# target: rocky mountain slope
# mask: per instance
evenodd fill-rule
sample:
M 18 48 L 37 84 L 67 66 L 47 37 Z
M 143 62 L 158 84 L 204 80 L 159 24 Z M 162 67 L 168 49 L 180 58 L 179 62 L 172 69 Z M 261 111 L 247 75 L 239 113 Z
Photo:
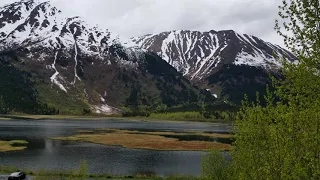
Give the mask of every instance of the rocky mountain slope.
M 214 73 L 216 69 L 226 64 L 243 65 L 262 67 L 267 69 L 279 67 L 281 64 L 278 59 L 284 58 L 290 61 L 297 59 L 293 54 L 277 45 L 272 44 L 254 36 L 243 34 L 239 34 L 232 30 L 220 31 L 216 31 L 212 30 L 208 32 L 182 30 L 180 31 L 172 31 L 156 34 L 152 34 L 131 39 L 142 48 L 156 53 L 174 67 L 192 80 L 197 80 L 205 78 Z
M 110 113 L 119 110 L 115 107 L 146 105 L 154 106 L 163 103 L 170 106 L 188 102 L 198 101 L 200 96 L 207 96 L 198 89 L 191 86 L 185 78 L 157 55 L 135 47 L 128 47 L 113 33 L 88 24 L 80 17 L 69 17 L 62 12 L 49 1 L 27 0 L 22 0 L 0 8 L 0 65 L 5 69 L 11 67 L 15 79 L 21 79 L 28 84 L 29 92 L 17 96 L 17 92 L 10 92 L 10 88 L 0 90 L 0 94 L 10 111 L 17 111 L 23 108 L 12 105 L 6 100 L 16 96 L 22 102 L 32 94 L 32 100 L 37 104 L 29 113 L 36 113 L 38 106 L 45 106 L 57 110 L 61 113 L 77 113 L 90 110 L 99 113 Z M 3 77 L 2 82 L 10 80 Z M 13 88 L 15 83 L 8 82 Z
M 182 30 L 178 31 L 172 31 L 155 34 L 151 34 L 140 37 L 131 38 L 139 47 L 156 53 L 174 67 L 191 81 L 196 84 L 206 88 L 215 94 L 219 94 L 219 97 L 234 96 L 228 89 L 233 89 L 238 92 L 236 101 L 246 93 L 255 94 L 256 90 L 264 89 L 265 85 L 269 83 L 268 73 L 277 73 L 277 70 L 281 68 L 281 60 L 284 59 L 292 62 L 296 60 L 295 56 L 284 48 L 265 41 L 257 37 L 245 34 L 240 34 L 232 30 L 220 31 L 216 31 L 212 30 L 207 32 Z M 234 101 L 236 99 L 230 98 Z

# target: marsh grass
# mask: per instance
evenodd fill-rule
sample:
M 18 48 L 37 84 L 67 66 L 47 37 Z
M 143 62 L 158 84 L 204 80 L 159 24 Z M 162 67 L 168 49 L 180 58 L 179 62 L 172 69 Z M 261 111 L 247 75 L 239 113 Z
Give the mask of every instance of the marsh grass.
M 74 115 L 30 115 L 24 114 L 16 115 L 18 114 L 12 115 L 0 115 L 0 120 L 16 120 L 20 119 L 27 120 L 103 120 L 112 119 L 123 120 L 150 121 L 155 122 L 153 121 L 158 121 L 177 122 L 175 121 L 184 122 L 192 122 L 213 123 L 213 122 L 220 123 L 228 123 L 232 122 L 225 119 L 206 118 L 202 117 L 200 113 L 198 112 L 173 112 L 171 113 L 151 113 L 149 117 L 142 116 L 128 117 L 124 117 L 119 114 L 109 115 L 96 115 L 98 114 L 90 115 L 84 115 L 80 116 Z
M 89 133 L 96 132 L 100 132 L 117 133 L 122 132 L 120 133 L 138 134 L 158 135 L 179 135 L 183 136 L 194 135 L 198 135 L 211 137 L 216 138 L 231 138 L 234 136 L 231 134 L 222 134 L 205 132 L 197 131 L 184 131 L 180 132 L 164 131 L 150 131 L 132 130 L 127 130 L 115 129 L 102 128 L 98 129 L 94 130 L 96 131 L 91 130 L 85 131 L 87 130 L 80 130 L 75 132 L 91 132 Z
M 177 138 L 164 136 L 171 136 L 175 135 L 184 136 L 193 135 L 190 133 L 160 132 L 151 132 L 133 131 L 125 130 L 105 129 L 108 133 L 103 132 L 103 129 L 99 129 L 100 133 L 92 134 L 91 132 L 90 134 L 82 133 L 77 135 L 66 137 L 61 137 L 53 138 L 54 140 L 73 141 L 77 141 L 94 143 L 98 144 L 109 145 L 122 146 L 126 148 L 142 149 L 157 150 L 184 150 L 199 151 L 213 149 L 221 151 L 227 151 L 231 150 L 231 145 L 217 142 L 209 141 L 192 140 L 188 141 Z M 217 134 L 203 133 L 202 131 L 201 135 L 211 138 L 216 137 L 230 137 L 230 135 L 221 134 Z
M 11 146 L 16 147 L 20 147 L 25 146 L 29 143 L 25 140 L 11 140 L 13 141 L 8 141 Z
M 10 141 L 0 141 L 0 152 L 4 152 L 15 151 L 23 150 L 27 148 L 27 146 L 28 142 L 23 140 L 14 140 Z
M 94 133 L 94 131 L 90 130 L 78 130 L 75 132 L 80 133 Z

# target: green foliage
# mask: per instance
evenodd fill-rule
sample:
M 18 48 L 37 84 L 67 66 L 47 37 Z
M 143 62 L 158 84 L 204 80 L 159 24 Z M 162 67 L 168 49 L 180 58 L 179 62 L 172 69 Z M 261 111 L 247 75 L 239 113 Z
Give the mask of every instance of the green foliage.
M 10 145 L 14 147 L 22 147 L 27 145 L 29 143 L 27 141 L 23 140 L 12 140 L 11 142 L 10 140 Z
M 3 173 L 10 173 L 19 171 L 19 168 L 14 167 L 10 166 L 0 166 L 0 172 Z
M 89 106 L 85 99 L 84 95 L 77 88 L 69 89 L 69 93 L 68 94 L 64 92 L 57 89 L 57 87 L 53 87 L 53 88 L 48 84 L 43 83 L 39 83 L 35 85 L 35 86 L 38 92 L 37 98 L 38 98 L 40 102 L 47 102 L 49 107 L 53 107 L 57 110 L 58 114 L 79 115 L 86 115 L 91 113 L 90 107 Z M 38 113 L 41 114 L 43 113 Z
M 319 30 L 320 11 L 319 0 L 292 0 L 288 1 L 284 0 L 279 13 L 284 22 L 283 27 L 288 32 L 292 32 L 292 35 L 287 35 L 281 29 L 279 21 L 277 21 L 276 28 L 280 35 L 284 36 L 287 47 L 297 54 L 299 58 L 299 64 L 293 64 L 283 63 L 284 67 L 283 72 L 285 79 L 282 81 L 275 81 L 275 93 L 268 92 L 265 98 L 267 105 L 265 106 L 261 105 L 258 97 L 256 103 L 250 103 L 247 99 L 243 104 L 235 128 L 236 133 L 234 146 L 232 154 L 233 164 L 233 179 L 320 179 L 320 98 L 319 94 L 320 90 L 319 66 L 320 54 L 320 28 Z
M 32 179 L 39 180 L 64 180 L 68 179 L 72 180 L 81 179 L 127 179 L 150 180 L 196 180 L 200 178 L 189 176 L 173 175 L 166 178 L 164 177 L 159 176 L 153 173 L 154 172 L 140 173 L 135 175 L 119 176 L 112 176 L 109 174 L 88 174 L 86 162 L 82 161 L 80 166 L 79 169 L 75 170 L 68 171 L 64 170 L 49 170 L 41 169 L 36 171 L 32 171 L 25 169 L 22 170 L 22 172 L 25 172 L 29 177 L 32 176 Z M 0 173 L 7 174 L 11 174 L 9 173 L 20 171 L 18 168 L 14 167 L 10 167 L 0 166 Z
M 159 180 L 163 179 L 170 180 L 197 180 L 200 178 L 189 176 L 175 175 L 171 176 L 167 177 L 169 178 L 156 178 L 155 179 L 159 179 Z M 153 178 L 151 178 L 153 179 L 155 178 Z
M 294 96 L 291 92 L 287 99 L 288 94 L 279 89 L 280 92 L 276 94 L 280 96 L 287 102 L 280 101 L 275 104 L 274 99 L 274 95 L 270 93 L 266 98 L 268 104 L 265 108 L 258 103 L 260 102 L 249 104 L 247 100 L 239 114 L 239 118 L 235 127 L 236 132 L 235 137 L 234 149 L 232 154 L 234 169 L 236 173 L 236 179 L 319 179 L 320 175 L 319 167 L 320 137 L 320 125 L 319 121 L 320 113 L 320 101 L 306 97 Z M 304 94 L 300 91 L 301 95 Z
M 275 28 L 280 35 L 284 38 L 285 45 L 293 52 L 299 56 L 299 60 L 307 63 L 312 66 L 318 66 L 319 62 L 320 46 L 319 40 L 320 42 L 320 11 L 319 0 L 288 0 L 290 1 L 283 0 L 281 6 L 279 6 L 279 12 L 280 20 L 276 20 L 276 24 Z
M 56 170 L 49 170 L 41 169 L 35 172 L 29 171 L 24 171 L 29 175 L 34 175 L 34 178 L 37 180 L 60 180 L 64 179 L 77 180 L 82 180 L 86 179 L 90 176 L 90 177 L 93 176 L 88 174 L 88 169 L 86 161 L 81 161 L 81 163 L 78 169 L 70 170 L 72 171 Z M 105 176 L 101 176 L 99 177 L 103 177 Z M 10 171 L 13 172 L 15 171 Z
M 241 105 L 241 101 L 242 101 L 245 94 L 247 95 L 249 100 L 252 101 L 256 99 L 255 95 L 257 91 L 263 95 L 266 93 L 265 88 L 267 84 L 271 86 L 272 84 L 272 80 L 269 75 L 269 72 L 261 68 L 246 66 L 228 65 L 223 66 L 218 72 L 212 75 L 208 78 L 209 84 L 218 84 L 222 89 L 221 96 L 238 105 Z M 280 75 L 276 74 L 272 75 L 280 79 Z M 261 101 L 265 100 L 262 97 L 260 100 Z
M 202 169 L 203 173 L 202 175 L 202 179 L 207 180 L 227 180 L 229 175 L 230 162 L 226 160 L 224 156 L 220 153 L 222 152 L 211 150 L 213 151 L 208 152 L 208 154 L 204 155 L 202 159 Z
M 212 102 L 214 99 L 211 94 L 196 87 L 192 86 L 190 82 L 179 73 L 171 66 L 169 65 L 154 53 L 145 53 L 145 61 L 139 68 L 141 72 L 122 71 L 119 76 L 120 82 L 115 90 L 119 93 L 119 91 L 128 91 L 119 97 L 124 99 L 120 105 L 127 107 L 136 112 L 139 106 L 151 106 L 153 111 L 158 110 L 164 112 L 166 108 L 163 106 L 171 107 L 186 104 L 196 103 L 203 101 Z M 131 112 L 128 114 L 136 114 Z
M 53 114 L 57 114 L 57 110 L 51 106 L 46 103 L 40 102 L 37 98 L 38 92 L 34 87 L 34 83 L 31 79 L 31 74 L 14 66 L 11 61 L 15 61 L 3 54 L 0 57 L 0 83 L 1 81 L 0 90 L 0 113 L 3 114 L 10 114 L 8 113 L 15 114 L 19 113 L 36 114 L 46 114 L 50 115 Z
M 80 165 L 79 169 L 72 171 L 72 177 L 69 179 L 75 180 L 79 180 L 86 179 L 88 176 L 88 171 L 87 162 L 84 160 L 82 160 Z
M 283 4 L 280 8 L 279 16 L 284 19 L 282 28 L 278 20 L 276 23 L 276 28 L 280 34 L 285 38 L 285 42 L 288 48 L 297 54 L 299 58 L 299 64 L 290 64 L 283 62 L 283 70 L 284 80 L 277 80 L 274 77 L 273 87 L 274 91 L 267 90 L 262 104 L 259 94 L 256 95 L 256 101 L 251 104 L 247 96 L 238 115 L 234 129 L 235 133 L 232 154 L 232 162 L 228 169 L 228 179 L 246 179 L 244 180 L 256 179 L 320 179 L 320 80 L 319 76 L 320 48 L 320 28 L 319 24 L 320 16 L 320 8 L 318 0 L 283 0 Z M 212 158 L 204 169 L 215 169 L 216 165 L 212 163 L 218 161 L 216 156 Z M 286 32 L 281 32 L 283 27 L 287 32 L 292 32 L 292 35 L 286 35 Z
M 209 105 L 196 103 L 190 103 L 192 104 L 187 104 L 170 107 L 164 104 L 160 104 L 154 107 L 148 106 L 142 106 L 142 105 L 135 107 L 123 107 L 122 110 L 123 110 L 122 115 L 124 117 L 147 117 L 151 119 L 164 120 L 175 120 L 206 121 L 219 120 L 234 121 L 236 114 L 234 110 L 226 110 Z
M 63 176 L 69 176 L 69 173 L 71 172 L 63 171 L 57 171 L 51 170 L 51 171 L 43 169 L 41 169 L 34 175 L 34 179 L 37 180 L 60 180 L 67 179 Z M 31 175 L 35 173 L 27 173 L 27 175 Z
M 1 95 L 0 97 L 0 114 L 6 114 L 7 112 L 7 108 L 5 103 Z
M 85 115 L 89 115 L 93 113 L 92 112 L 91 109 L 87 108 L 85 108 L 84 110 L 83 108 L 83 113 L 81 114 Z
M 123 117 L 134 117 L 138 116 L 145 117 L 149 117 L 151 113 L 151 107 L 149 106 L 137 106 L 139 107 L 125 108 L 124 106 L 122 114 Z
M 166 113 L 168 110 L 168 106 L 164 104 L 160 104 L 156 106 L 155 113 Z
M 152 113 L 150 116 L 150 118 L 157 119 L 174 120 L 200 120 L 205 118 L 198 112 L 175 112 L 173 113 Z

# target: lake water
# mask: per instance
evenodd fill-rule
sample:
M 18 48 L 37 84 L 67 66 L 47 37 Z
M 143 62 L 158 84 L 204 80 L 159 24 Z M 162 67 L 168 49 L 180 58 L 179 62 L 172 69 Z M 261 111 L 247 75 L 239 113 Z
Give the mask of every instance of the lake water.
M 74 135 L 76 130 L 87 130 L 101 128 L 110 128 L 134 130 L 155 130 L 160 131 L 164 130 L 177 131 L 177 132 L 186 130 L 197 131 L 202 131 L 220 133 L 226 133 L 230 130 L 230 126 L 222 124 L 184 123 L 158 122 L 128 121 L 130 120 L 111 120 L 28 120 L 0 121 L 0 140 L 25 140 L 29 141 L 28 148 L 22 151 L 12 152 L 0 153 L 0 165 L 31 169 L 32 170 L 43 169 L 73 169 L 78 167 L 81 160 L 87 160 L 90 173 L 98 174 L 127 175 L 134 175 L 140 173 L 154 173 L 162 176 L 177 175 L 188 175 L 199 176 L 201 173 L 201 156 L 205 153 L 198 151 L 157 151 L 151 150 L 129 149 L 120 147 L 99 145 L 90 143 L 74 142 L 67 142 L 47 139 L 53 137 Z

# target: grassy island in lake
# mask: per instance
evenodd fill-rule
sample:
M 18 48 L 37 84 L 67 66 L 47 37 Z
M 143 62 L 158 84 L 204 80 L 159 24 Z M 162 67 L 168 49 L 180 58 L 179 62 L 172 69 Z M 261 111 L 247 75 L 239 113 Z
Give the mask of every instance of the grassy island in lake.
M 98 144 L 109 145 L 122 146 L 126 148 L 144 149 L 155 150 L 188 150 L 197 151 L 208 150 L 213 149 L 223 151 L 227 151 L 231 150 L 231 144 L 221 142 L 226 142 L 230 141 L 231 135 L 229 134 L 219 134 L 199 132 L 158 132 L 136 131 L 112 129 L 98 129 L 94 131 L 79 131 L 77 135 L 66 137 L 58 137 L 53 139 L 57 140 L 70 141 L 77 141 L 94 143 Z
M 28 142 L 24 140 L 19 140 L 5 141 L 1 141 L 0 139 L 0 152 L 17 151 L 26 149 L 27 147 Z

